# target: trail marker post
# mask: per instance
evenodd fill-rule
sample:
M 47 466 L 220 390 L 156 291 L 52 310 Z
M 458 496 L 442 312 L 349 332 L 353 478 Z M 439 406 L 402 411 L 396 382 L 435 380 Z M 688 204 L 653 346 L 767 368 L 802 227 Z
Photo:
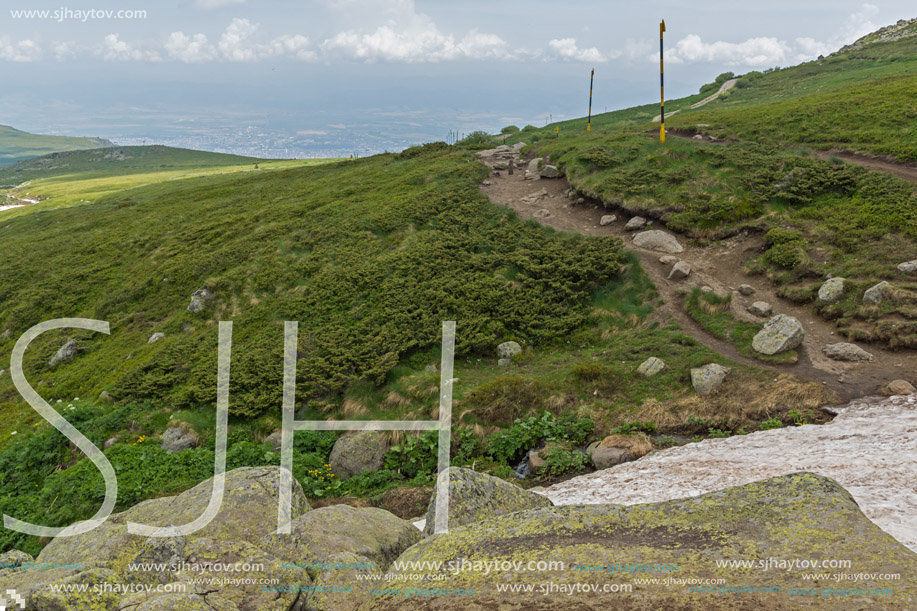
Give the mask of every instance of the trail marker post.
M 588 110 L 587 127 L 587 133 L 591 132 L 591 112 L 592 98 L 594 75 L 594 69 L 592 69 L 590 79 L 589 102 Z
M 660 87 L 661 103 L 660 108 L 661 112 L 660 117 L 660 121 L 661 125 L 660 130 L 660 142 L 665 143 L 665 131 L 664 94 L 664 80 L 663 57 L 663 35 L 666 30 L 664 19 L 660 23 Z

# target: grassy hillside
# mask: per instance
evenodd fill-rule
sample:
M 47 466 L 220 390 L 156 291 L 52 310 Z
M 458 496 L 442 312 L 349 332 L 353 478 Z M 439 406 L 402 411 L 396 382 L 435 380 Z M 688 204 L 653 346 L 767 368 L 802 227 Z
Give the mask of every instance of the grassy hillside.
M 10 165 L 26 159 L 56 152 L 102 148 L 112 146 L 109 141 L 98 138 L 69 137 L 38 135 L 25 132 L 6 126 L 0 125 L 0 166 Z
M 507 143 L 523 141 L 558 163 L 574 186 L 613 208 L 658 219 L 671 228 L 705 244 L 745 230 L 766 235 L 763 248 L 745 264 L 749 273 L 767 274 L 786 298 L 803 303 L 814 302 L 817 289 L 828 274 L 847 278 L 846 295 L 840 303 L 814 306 L 824 317 L 837 321 L 840 334 L 859 341 L 878 341 L 892 347 L 917 347 L 917 285 L 895 269 L 898 263 L 913 259 L 917 242 L 917 189 L 913 183 L 835 159 L 819 160 L 813 149 L 846 149 L 908 161 L 917 159 L 917 109 L 912 98 L 917 86 L 917 36 L 873 43 L 791 68 L 744 75 L 724 97 L 692 111 L 688 106 L 715 88 L 713 82 L 701 88 L 700 94 L 666 104 L 682 111 L 666 120 L 671 132 L 664 146 L 658 142 L 658 125 L 648 122 L 658 109 L 653 104 L 602 115 L 594 120 L 592 134 L 585 134 L 583 119 L 559 124 L 559 135 L 553 126 L 508 134 Z M 896 289 L 880 308 L 861 303 L 862 292 L 882 280 L 890 281 Z M 718 82 L 735 75 L 723 74 Z
M 68 207 L 93 202 L 109 194 L 121 193 L 129 189 L 156 183 L 227 173 L 263 171 L 327 163 L 336 160 L 328 159 L 302 160 L 270 160 L 160 146 L 144 147 L 114 147 L 98 150 L 59 153 L 28 160 L 5 168 L 0 168 L 0 184 L 9 185 L 8 189 L 0 189 L 0 205 L 20 203 L 24 200 L 39 201 L 39 205 L 7 211 L 6 218 L 54 208 Z

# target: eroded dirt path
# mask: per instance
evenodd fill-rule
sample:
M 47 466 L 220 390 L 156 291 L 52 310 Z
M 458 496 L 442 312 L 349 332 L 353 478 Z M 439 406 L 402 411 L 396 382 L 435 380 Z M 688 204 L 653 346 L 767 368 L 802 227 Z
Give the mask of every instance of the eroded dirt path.
M 745 261 L 760 251 L 763 244 L 761 235 L 741 234 L 725 241 L 702 247 L 695 246 L 683 236 L 675 235 L 685 250 L 676 257 L 690 264 L 693 273 L 685 280 L 668 280 L 671 265 L 659 263 L 663 253 L 637 248 L 632 241 L 633 233 L 623 229 L 631 216 L 621 210 L 607 209 L 599 202 L 586 198 L 580 203 L 564 194 L 571 188 L 564 178 L 524 180 L 524 170 L 519 169 L 512 175 L 502 172 L 487 179 L 480 188 L 495 204 L 511 208 L 523 219 L 533 219 L 553 229 L 593 236 L 615 235 L 623 239 L 627 248 L 638 254 L 644 268 L 656 286 L 664 302 L 655 315 L 674 319 L 684 331 L 713 350 L 739 362 L 779 371 L 791 371 L 803 377 L 821 382 L 838 392 L 846 400 L 872 394 L 882 385 L 896 379 L 907 379 L 913 383 L 917 370 L 917 354 L 912 351 L 892 352 L 872 343 L 860 346 L 875 356 L 874 361 L 866 363 L 848 363 L 830 360 L 821 351 L 826 344 L 847 341 L 837 334 L 835 326 L 816 315 L 809 307 L 797 305 L 778 297 L 775 288 L 763 276 L 748 276 L 743 271 Z M 792 365 L 773 365 L 741 356 L 732 345 L 711 335 L 686 314 L 683 308 L 683 293 L 707 285 L 720 295 L 732 294 L 732 313 L 739 319 L 762 322 L 767 318 L 757 318 L 745 310 L 755 300 L 772 304 L 774 314 L 783 313 L 796 317 L 807 331 L 804 343 L 799 349 L 799 362 Z M 740 295 L 736 288 L 741 284 L 751 285 L 755 291 L 751 296 Z M 605 226 L 600 225 L 601 217 L 608 214 L 616 215 L 616 220 Z M 666 229 L 655 224 L 649 229 Z

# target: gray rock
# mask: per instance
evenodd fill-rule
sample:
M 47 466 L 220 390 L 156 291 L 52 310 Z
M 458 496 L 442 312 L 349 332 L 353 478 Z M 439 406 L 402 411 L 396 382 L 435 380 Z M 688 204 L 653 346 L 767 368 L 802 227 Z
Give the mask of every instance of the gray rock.
M 106 401 L 111 402 L 112 398 L 108 392 L 103 390 L 99 395 L 98 398 L 101 401 Z
M 390 447 L 390 439 L 385 433 L 373 431 L 361 431 L 345 434 L 338 439 L 332 449 L 329 459 L 332 471 L 341 481 L 363 473 L 381 470 L 384 464 L 384 456 Z
M 177 423 L 170 426 L 163 434 L 161 438 L 161 446 L 167 453 L 172 453 L 189 449 L 194 448 L 200 445 L 200 437 L 190 426 L 185 423 Z
M 152 335 L 149 339 L 147 344 L 152 344 L 164 338 L 165 334 L 161 332 L 157 332 Z
M 61 363 L 66 362 L 72 359 L 78 354 L 79 350 L 78 345 L 75 339 L 68 339 L 60 349 L 55 354 L 50 360 L 48 364 L 52 368 Z
M 757 301 L 748 306 L 747 311 L 756 316 L 763 317 L 769 316 L 772 312 L 772 307 L 769 303 L 761 301 Z
M 499 358 L 497 362 L 497 365 L 502 367 L 504 366 L 508 366 L 512 364 L 512 359 L 508 358 Z
M 275 451 L 281 451 L 282 435 L 282 430 L 275 430 L 269 435 L 265 438 L 263 443 L 270 445 Z
M 358 578 L 356 573 L 382 575 L 383 570 L 380 564 L 364 556 L 349 552 L 341 552 L 328 557 L 326 564 L 333 565 L 316 572 L 314 583 L 315 589 L 308 599 L 309 611 L 356 611 L 363 605 L 369 605 L 376 597 L 374 591 L 378 586 L 378 582 L 363 578 Z
M 691 267 L 686 261 L 678 261 L 673 267 L 668 275 L 668 279 L 673 280 L 679 280 L 687 278 L 691 272 Z
M 550 211 L 546 209 L 540 209 L 533 213 L 533 217 L 542 219 L 551 217 L 552 215 Z
M 606 469 L 633 460 L 630 452 L 626 448 L 612 447 L 604 447 L 599 445 L 589 454 L 597 470 Z
M 699 368 L 692 368 L 690 371 L 692 385 L 697 393 L 703 395 L 708 395 L 723 383 L 730 369 L 715 363 L 712 363 Z
M 372 507 L 352 507 L 348 505 L 338 504 L 310 510 L 291 521 L 291 534 L 270 533 L 256 542 L 260 548 L 276 557 L 290 562 L 303 563 L 327 562 L 333 555 L 347 552 L 366 557 L 384 569 L 405 550 L 423 538 L 423 534 L 411 523 L 398 517 L 383 509 Z M 307 567 L 306 571 L 315 576 L 317 569 Z M 276 521 L 276 508 L 273 516 Z
M 752 344 L 753 349 L 761 354 L 772 355 L 797 348 L 803 341 L 805 334 L 801 324 L 796 318 L 782 314 L 778 314 L 769 320 L 753 339 Z
M 664 231 L 658 230 L 650 230 L 641 232 L 635 235 L 633 241 L 635 245 L 641 248 L 672 254 L 683 253 L 683 248 L 674 236 Z
M 886 291 L 890 286 L 889 282 L 883 281 L 865 291 L 862 299 L 863 303 L 874 305 L 881 303 L 884 300 Z
M 34 559 L 30 554 L 14 549 L 0 554 L 0 571 L 7 569 L 16 568 L 20 566 L 24 563 L 29 563 L 34 561 Z
M 825 345 L 822 351 L 827 357 L 833 360 L 853 362 L 867 362 L 873 360 L 873 355 L 854 344 L 841 342 Z
M 635 231 L 640 229 L 644 227 L 647 222 L 645 218 L 638 216 L 633 217 L 626 223 L 625 228 L 626 231 Z
M 820 288 L 818 292 L 818 300 L 824 303 L 832 303 L 837 301 L 843 296 L 844 290 L 844 278 L 836 277 L 827 280 Z
M 517 152 L 526 146 L 527 146 L 526 143 L 522 142 L 518 142 L 512 146 L 513 150 Z
M 511 358 L 521 353 L 522 352 L 522 348 L 520 344 L 514 341 L 510 341 L 499 344 L 495 350 L 498 358 Z
M 532 493 L 501 479 L 460 467 L 451 467 L 438 477 L 448 480 L 449 500 L 448 528 L 452 530 L 463 525 L 476 523 L 482 520 L 522 510 L 549 507 L 553 504 L 546 497 Z M 429 503 L 424 532 L 432 535 L 435 525 L 437 492 L 435 488 Z
M 755 289 L 751 286 L 747 284 L 741 284 L 737 289 L 740 294 L 744 296 L 748 296 L 755 293 Z
M 904 273 L 917 273 L 917 259 L 910 261 L 901 263 L 897 267 L 898 270 Z
M 650 357 L 637 368 L 637 372 L 646 377 L 651 377 L 662 371 L 665 367 L 665 363 L 660 359 L 656 357 Z
M 186 310 L 195 313 L 200 312 L 213 297 L 212 293 L 206 289 L 201 289 L 196 291 L 192 294 L 190 303 Z
M 832 556 L 851 560 L 854 567 L 881 559 L 882 571 L 903 574 L 894 589 L 894 596 L 844 601 L 839 597 L 805 596 L 805 608 L 815 611 L 880 607 L 885 611 L 911 611 L 917 598 L 910 581 L 903 583 L 914 567 L 914 553 L 869 521 L 849 493 L 832 480 L 810 473 L 796 473 L 678 500 L 625 506 L 616 504 L 570 505 L 532 509 L 492 518 L 421 541 L 404 552 L 399 560 L 405 571 L 393 571 L 392 583 L 417 583 L 412 579 L 430 572 L 422 563 L 464 558 L 489 563 L 543 558 L 553 550 L 570 566 L 646 564 L 651 554 L 653 563 L 679 565 L 683 578 L 689 566 L 691 576 L 723 575 L 722 558 L 764 559 L 778 549 L 782 558 L 810 557 L 813 550 L 831 550 Z M 544 571 L 493 571 L 486 575 L 443 571 L 434 586 L 445 590 L 475 586 L 476 597 L 438 596 L 435 603 L 406 603 L 404 596 L 378 596 L 371 605 L 374 611 L 419 608 L 447 611 L 495 609 L 616 609 L 734 611 L 741 608 L 752 609 L 801 608 L 784 602 L 787 588 L 809 589 L 813 587 L 802 571 L 784 571 L 779 575 L 780 598 L 769 592 L 747 592 L 739 597 L 710 595 L 700 598 L 686 588 L 646 588 L 639 591 L 638 598 L 601 596 L 586 588 L 546 597 L 538 588 L 546 578 Z M 526 585 L 522 591 L 498 590 L 496 586 L 509 582 Z
M 617 220 L 615 215 L 603 215 L 600 220 L 600 226 L 605 226 L 609 225 L 613 223 Z
M 545 165 L 543 169 L 541 170 L 540 175 L 543 178 L 557 178 L 561 176 L 561 174 L 555 165 Z
M 659 258 L 659 262 L 664 265 L 672 265 L 679 262 L 679 258 L 672 255 L 665 255 Z

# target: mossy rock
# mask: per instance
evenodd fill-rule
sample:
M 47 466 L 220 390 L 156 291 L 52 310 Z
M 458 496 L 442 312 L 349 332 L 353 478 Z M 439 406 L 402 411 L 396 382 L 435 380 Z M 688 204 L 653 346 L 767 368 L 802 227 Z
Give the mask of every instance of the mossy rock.
M 412 524 L 380 508 L 366 507 L 352 507 L 348 505 L 333 505 L 313 510 L 292 521 L 290 534 L 269 534 L 258 542 L 259 547 L 286 561 L 303 564 L 324 563 L 333 555 L 344 552 L 351 552 L 368 558 L 384 569 L 405 550 L 423 538 L 422 533 Z M 316 570 L 307 568 L 311 576 L 316 575 Z
M 685 499 L 633 506 L 601 505 L 547 507 L 500 516 L 451 530 L 448 534 L 425 539 L 402 554 L 398 562 L 446 562 L 429 586 L 442 589 L 474 589 L 474 596 L 434 596 L 407 599 L 403 596 L 383 596 L 371 606 L 374 611 L 393 609 L 449 610 L 508 609 L 543 610 L 561 608 L 575 609 L 658 610 L 724 610 L 859 609 L 869 607 L 891 611 L 917 609 L 917 556 L 866 518 L 849 493 L 832 480 L 810 473 L 796 473 Z M 717 568 L 716 560 L 765 560 L 769 558 L 794 559 L 833 558 L 850 560 L 856 573 L 899 573 L 901 580 L 819 583 L 802 579 L 802 571 Z M 687 585 L 635 585 L 635 580 L 650 577 L 688 579 L 723 578 L 728 586 L 778 586 L 781 591 L 732 593 L 692 592 Z M 448 563 L 509 561 L 527 565 L 528 561 L 565 561 L 566 570 L 474 570 L 452 571 Z M 892 588 L 892 596 L 872 597 L 790 596 L 789 589 L 827 588 Z M 615 565 L 678 565 L 677 573 L 608 572 L 600 568 Z M 568 588 L 596 585 L 600 591 L 544 594 L 542 584 Z M 533 584 L 533 592 L 498 592 L 496 585 Z M 631 592 L 602 593 L 605 584 L 633 585 Z M 399 573 L 391 577 L 411 580 L 412 574 L 430 573 L 429 569 Z M 591 570 L 575 570 L 577 565 Z
M 450 529 L 509 513 L 553 505 L 546 497 L 525 490 L 501 479 L 460 467 L 451 467 L 446 471 L 440 474 L 439 478 L 448 478 L 449 501 L 448 506 L 448 525 Z M 437 488 L 431 497 L 426 516 L 424 533 L 433 534 L 435 526 Z
M 307 600 L 305 608 L 308 611 L 355 611 L 375 598 L 371 591 L 380 587 L 385 582 L 363 580 L 356 577 L 357 573 L 382 575 L 383 571 L 380 566 L 367 557 L 348 552 L 331 555 L 325 564 L 329 566 L 318 571 L 314 583 L 316 588 Z

